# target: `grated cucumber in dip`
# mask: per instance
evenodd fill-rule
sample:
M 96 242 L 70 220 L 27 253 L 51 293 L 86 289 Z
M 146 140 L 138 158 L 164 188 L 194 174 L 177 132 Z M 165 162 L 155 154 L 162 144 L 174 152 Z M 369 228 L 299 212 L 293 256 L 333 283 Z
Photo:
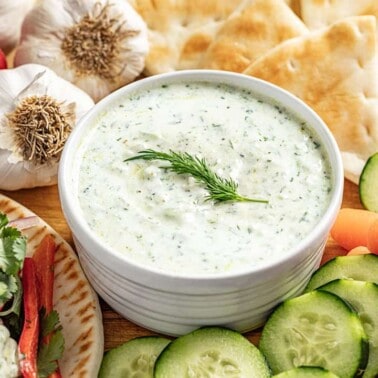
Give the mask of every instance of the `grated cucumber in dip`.
M 215 275 L 230 272 L 239 272 L 277 258 L 296 245 L 311 231 L 322 216 L 329 203 L 332 188 L 329 165 L 323 148 L 316 136 L 302 120 L 279 105 L 257 97 L 249 91 L 236 87 L 205 82 L 169 84 L 134 93 L 124 98 L 99 117 L 82 143 L 77 158 L 79 166 L 77 180 L 79 200 L 85 218 L 93 232 L 108 245 L 137 263 L 156 269 L 180 275 Z M 189 175 L 181 175 L 163 168 L 167 163 L 157 160 L 126 160 L 147 149 L 182 152 L 205 159 L 211 170 L 224 178 L 234 180 L 238 185 L 238 193 L 247 197 L 268 200 L 268 204 L 232 201 L 221 203 L 206 201 L 207 192 L 204 186 Z

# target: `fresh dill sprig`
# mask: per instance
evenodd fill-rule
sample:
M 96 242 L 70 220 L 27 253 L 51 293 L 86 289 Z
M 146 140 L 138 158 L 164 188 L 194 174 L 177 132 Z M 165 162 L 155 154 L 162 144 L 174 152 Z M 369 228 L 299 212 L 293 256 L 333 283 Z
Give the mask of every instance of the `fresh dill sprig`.
M 179 174 L 188 174 L 195 178 L 198 183 L 204 184 L 209 194 L 205 199 L 207 201 L 212 200 L 217 203 L 221 202 L 230 201 L 268 203 L 268 200 L 257 199 L 253 199 L 242 196 L 237 193 L 238 184 L 231 179 L 226 179 L 221 177 L 210 169 L 205 159 L 185 153 L 176 152 L 171 150 L 167 153 L 157 151 L 150 149 L 139 151 L 137 155 L 127 159 L 124 161 L 130 161 L 140 159 L 149 161 L 152 160 L 160 160 L 167 161 L 172 165 L 161 167 Z

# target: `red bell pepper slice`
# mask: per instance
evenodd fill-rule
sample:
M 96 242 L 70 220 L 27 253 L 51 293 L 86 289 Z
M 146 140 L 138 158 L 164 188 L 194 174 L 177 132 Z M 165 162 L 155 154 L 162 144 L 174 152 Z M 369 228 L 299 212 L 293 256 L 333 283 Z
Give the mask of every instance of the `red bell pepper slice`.
M 48 378 L 62 378 L 61 373 L 58 371 L 55 372 L 51 374 L 50 374 Z
M 22 282 L 24 293 L 23 297 L 24 311 L 24 315 L 25 319 L 23 328 L 18 345 L 19 351 L 22 356 L 20 363 L 20 367 L 23 378 L 37 378 L 37 355 L 39 332 L 39 309 L 35 263 L 31 258 L 25 258 L 22 273 Z
M 37 279 L 39 283 L 39 294 L 40 302 L 39 300 L 40 307 L 45 309 L 47 315 L 53 310 L 53 297 L 54 275 L 54 263 L 55 253 L 57 246 L 53 237 L 48 233 L 42 240 L 35 251 L 32 257 L 35 263 L 36 271 L 37 275 Z
M 49 314 L 53 309 L 53 298 L 54 276 L 54 263 L 55 253 L 57 249 L 57 246 L 53 237 L 48 233 L 42 240 L 33 254 L 32 258 L 35 262 L 38 284 L 39 282 L 39 307 L 45 309 L 46 314 Z M 49 375 L 49 378 L 61 378 L 61 372 L 57 371 Z M 42 342 L 47 343 L 50 341 L 50 334 L 44 338 Z
M 39 283 L 39 303 L 40 307 L 45 309 L 46 314 L 49 314 L 53 309 L 53 298 L 54 276 L 54 263 L 55 253 L 57 249 L 57 246 L 53 237 L 48 233 L 42 240 L 35 251 L 32 258 L 35 262 L 37 275 L 37 279 Z M 60 378 L 61 374 L 58 371 L 51 374 L 48 378 Z M 50 339 L 49 335 L 43 339 L 43 343 L 48 343 Z

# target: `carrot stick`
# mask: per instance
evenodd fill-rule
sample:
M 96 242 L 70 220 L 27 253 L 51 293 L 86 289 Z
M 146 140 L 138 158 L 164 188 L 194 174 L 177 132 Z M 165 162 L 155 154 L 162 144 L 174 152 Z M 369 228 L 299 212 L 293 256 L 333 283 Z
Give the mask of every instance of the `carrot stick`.
M 367 246 L 370 250 L 373 253 L 378 254 L 378 220 L 377 220 L 373 222 L 369 228 L 368 235 L 368 241 Z
M 331 230 L 331 236 L 337 243 L 348 251 L 359 246 L 368 246 L 368 236 L 370 227 L 374 222 L 378 220 L 378 213 L 366 210 L 348 208 L 344 208 L 340 210 L 334 225 Z

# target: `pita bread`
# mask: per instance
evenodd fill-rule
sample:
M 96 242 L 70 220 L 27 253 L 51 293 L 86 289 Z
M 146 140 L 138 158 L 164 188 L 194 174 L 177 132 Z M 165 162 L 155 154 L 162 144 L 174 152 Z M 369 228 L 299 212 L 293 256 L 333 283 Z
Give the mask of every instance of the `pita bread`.
M 241 72 L 249 65 L 259 57 L 275 46 L 287 39 L 305 34 L 308 30 L 304 24 L 282 0 L 251 0 L 249 5 L 238 12 L 234 12 L 224 23 L 216 35 L 215 40 L 211 43 L 200 64 L 200 68 L 218 69 L 237 72 Z
M 145 21 L 148 27 L 150 51 L 146 58 L 145 67 L 145 74 L 152 75 L 175 70 L 194 68 L 198 67 L 199 61 L 213 39 L 218 29 L 228 17 L 244 0 L 161 0 L 157 1 L 151 0 L 133 0 L 130 2 Z
M 70 377 L 91 378 L 96 377 L 103 357 L 104 346 L 102 316 L 98 299 L 88 282 L 80 266 L 78 258 L 70 246 L 48 225 L 41 219 L 38 225 L 22 232 L 27 236 L 27 254 L 31 255 L 44 236 L 48 234 L 53 235 L 58 246 L 55 258 L 54 307 L 59 314 L 65 341 L 65 349 L 63 357 L 59 362 L 60 370 L 63 378 Z M 0 211 L 6 214 L 10 220 L 34 215 L 31 211 L 5 196 L 0 194 Z
M 344 159 L 345 176 L 357 183 L 361 168 L 369 156 L 378 151 L 378 65 L 377 61 L 375 20 L 373 16 L 360 16 L 342 20 L 325 29 L 315 31 L 305 36 L 295 38 L 284 42 L 250 65 L 243 73 L 269 81 L 291 92 L 303 100 L 320 115 L 333 133 L 341 151 Z
M 314 29 L 324 27 L 344 18 L 353 16 L 370 15 L 378 16 L 378 0 L 357 0 L 353 1 L 349 0 L 300 0 L 301 16 L 304 22 L 310 29 Z
M 295 13 L 299 16 L 300 16 L 300 0 L 285 0 L 285 1 Z

